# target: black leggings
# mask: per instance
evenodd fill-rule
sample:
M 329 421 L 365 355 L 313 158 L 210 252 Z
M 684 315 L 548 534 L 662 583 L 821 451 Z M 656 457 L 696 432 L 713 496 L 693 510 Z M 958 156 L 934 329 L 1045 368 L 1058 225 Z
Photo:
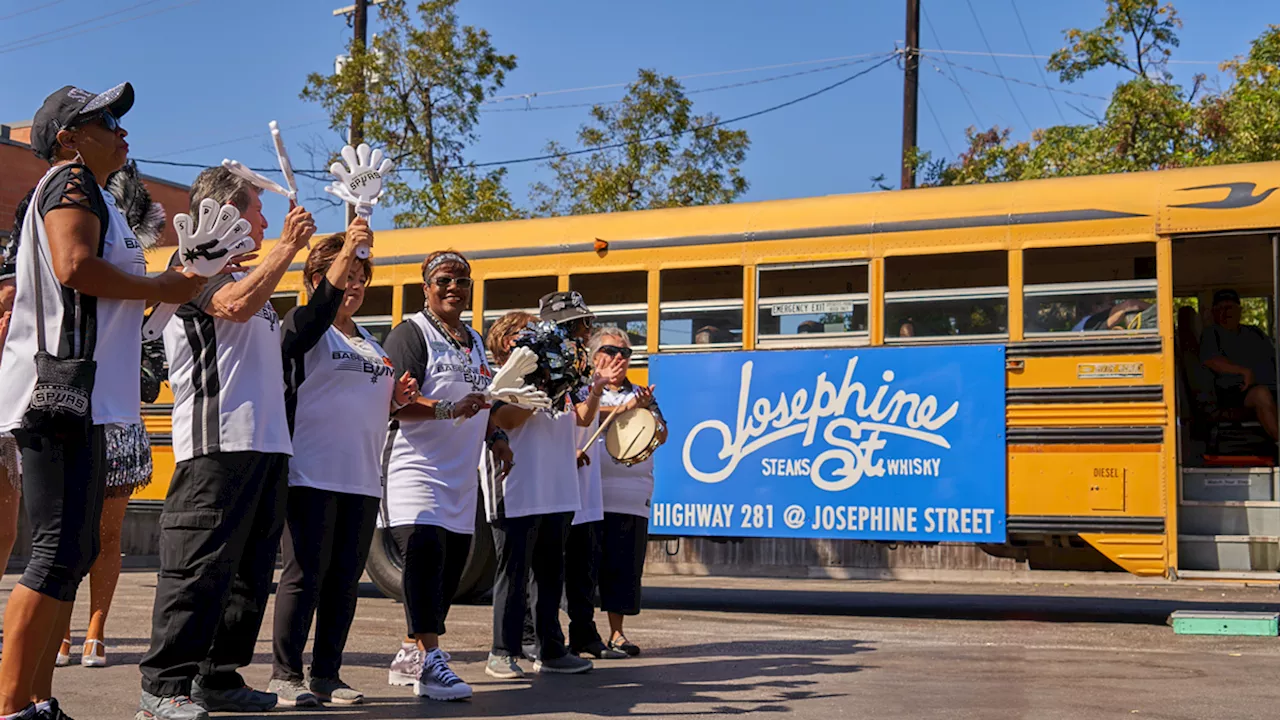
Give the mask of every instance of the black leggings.
M 29 562 L 19 582 L 31 590 L 64 602 L 74 601 L 79 584 L 92 566 L 100 549 L 100 525 L 105 489 L 105 438 L 103 426 L 84 426 L 82 431 L 67 435 L 45 435 L 17 429 L 14 434 L 21 458 L 23 483 L 23 501 L 31 526 L 31 548 Z
M 303 650 L 314 619 L 316 626 L 312 650 L 311 677 L 316 678 L 338 678 L 342 657 L 358 598 L 358 585 L 368 557 L 380 499 L 376 497 L 293 486 L 288 491 L 286 527 L 283 536 L 283 570 L 276 594 L 273 629 L 273 679 L 302 680 Z
M 432 525 L 406 525 L 389 529 L 403 557 L 404 565 L 402 580 L 407 627 L 409 635 L 426 634 L 444 635 L 446 631 L 445 621 L 468 559 L 472 536 L 453 532 L 441 527 Z

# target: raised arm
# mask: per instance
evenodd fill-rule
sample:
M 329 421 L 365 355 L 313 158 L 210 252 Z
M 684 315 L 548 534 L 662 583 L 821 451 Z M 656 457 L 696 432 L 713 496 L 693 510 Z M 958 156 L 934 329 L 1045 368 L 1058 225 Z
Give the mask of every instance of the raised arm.
M 235 322 L 247 322 L 267 303 L 296 255 L 308 242 L 316 230 L 312 215 L 301 207 L 295 207 L 287 214 L 280 239 L 258 266 L 242 279 L 223 284 L 210 299 L 206 312 L 218 318 Z

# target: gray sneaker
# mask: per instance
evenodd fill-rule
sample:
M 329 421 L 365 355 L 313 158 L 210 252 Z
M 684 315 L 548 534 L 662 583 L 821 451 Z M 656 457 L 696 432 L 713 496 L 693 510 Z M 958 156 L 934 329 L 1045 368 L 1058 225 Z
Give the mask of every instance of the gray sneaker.
M 310 689 L 321 701 L 338 705 L 352 705 L 361 704 L 364 700 L 364 694 L 352 688 L 339 678 L 319 678 L 311 677 L 310 682 Z
M 143 690 L 135 720 L 209 720 L 208 713 L 187 695 L 159 697 Z
M 268 692 L 277 695 L 279 705 L 285 707 L 318 707 L 320 702 L 316 696 L 301 679 L 294 680 L 290 679 L 272 679 L 268 686 Z
M 540 659 L 534 663 L 534 671 L 540 673 L 565 674 L 577 674 L 589 672 L 594 667 L 592 661 L 571 654 L 567 654 L 554 659 Z
M 519 665 L 514 657 L 508 656 L 501 656 L 490 653 L 488 657 L 488 661 L 485 669 L 485 673 L 490 676 L 499 679 L 520 679 L 526 677 L 526 674 Z
M 388 674 L 388 684 L 394 686 L 413 686 L 417 680 L 422 666 L 422 654 L 415 644 L 403 643 L 401 647 L 391 664 Z
M 263 712 L 273 709 L 279 700 L 275 694 L 255 690 L 246 685 L 230 690 L 203 688 L 197 680 L 192 686 L 191 699 L 208 712 L 235 712 L 242 713 Z

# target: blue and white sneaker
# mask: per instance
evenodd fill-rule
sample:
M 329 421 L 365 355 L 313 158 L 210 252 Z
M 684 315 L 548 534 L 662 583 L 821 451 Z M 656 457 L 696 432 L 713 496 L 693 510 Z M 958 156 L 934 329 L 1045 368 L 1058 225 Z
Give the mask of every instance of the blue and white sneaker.
M 453 701 L 469 699 L 473 693 L 472 688 L 460 679 L 451 669 L 448 664 L 448 656 L 437 647 L 427 653 L 423 661 L 422 668 L 415 686 L 416 696 L 443 701 Z

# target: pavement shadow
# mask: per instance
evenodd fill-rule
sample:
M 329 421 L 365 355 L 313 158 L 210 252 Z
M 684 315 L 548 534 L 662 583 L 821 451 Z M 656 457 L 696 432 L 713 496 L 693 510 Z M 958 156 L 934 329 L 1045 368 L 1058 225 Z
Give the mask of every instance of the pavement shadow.
M 402 718 L 544 716 L 557 717 L 571 712 L 599 717 L 663 717 L 793 711 L 792 703 L 843 697 L 843 693 L 828 693 L 810 689 L 820 682 L 814 678 L 853 674 L 871 666 L 848 661 L 852 657 L 875 649 L 857 641 L 782 640 L 714 643 L 668 648 L 632 661 L 598 661 L 592 673 L 570 676 L 532 675 L 525 681 L 476 680 L 476 695 L 471 702 L 445 703 L 405 696 L 407 688 L 369 696 L 364 706 L 337 709 L 343 716 L 374 720 L 397 720 Z M 291 714 L 280 710 L 265 715 L 218 715 L 222 718 L 279 718 Z M 658 704 L 666 707 L 661 712 L 645 710 Z M 673 712 L 672 705 L 686 708 Z M 460 661 L 466 653 L 455 654 Z
M 912 593 L 790 589 L 708 589 L 663 587 L 644 589 L 644 608 L 655 609 L 794 615 L 808 615 L 975 620 L 1016 620 L 1071 623 L 1078 622 L 1165 625 L 1171 613 L 1177 610 L 1263 612 L 1276 612 L 1276 602 L 1191 601 L 1174 599 L 1002 594 Z

